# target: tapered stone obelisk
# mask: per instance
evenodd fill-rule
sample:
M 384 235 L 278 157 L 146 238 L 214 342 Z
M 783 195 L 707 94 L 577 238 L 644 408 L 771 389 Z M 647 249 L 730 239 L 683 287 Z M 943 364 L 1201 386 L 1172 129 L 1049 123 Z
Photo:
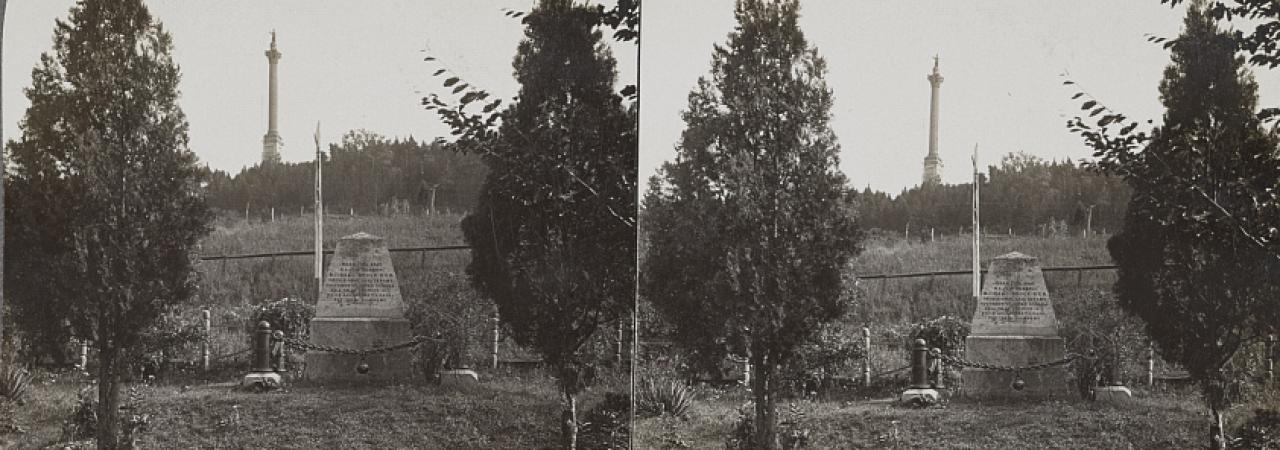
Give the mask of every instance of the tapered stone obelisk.
M 358 233 L 341 239 L 331 260 L 310 327 L 310 342 L 316 345 L 355 350 L 390 347 L 410 341 L 412 337 L 409 321 L 404 318 L 405 306 L 389 252 L 382 238 L 364 233 Z M 364 356 L 320 350 L 307 351 L 305 377 L 315 382 L 352 381 L 360 382 L 403 381 L 410 377 L 410 349 L 401 349 Z M 362 363 L 367 371 L 361 372 Z
M 1058 323 L 1037 258 L 1014 252 L 994 258 L 991 263 L 972 319 L 970 335 L 966 338 L 965 360 L 1001 367 L 1025 367 L 1062 360 L 1065 354 L 1065 342 L 1058 334 Z M 1060 365 L 1036 370 L 1012 371 L 966 367 L 963 371 L 963 394 L 968 398 L 1042 399 L 1070 397 L 1069 376 L 1065 367 Z
M 284 144 L 277 130 L 278 102 L 278 87 L 277 64 L 283 53 L 277 50 L 276 33 L 272 30 L 272 38 L 269 50 L 265 54 L 269 62 L 269 104 L 268 129 L 263 138 L 262 162 L 264 165 L 277 163 L 281 161 L 280 147 Z
M 938 155 L 939 97 L 940 88 L 943 78 L 939 72 L 938 57 L 934 57 L 935 62 L 932 72 L 927 78 L 931 85 L 930 125 L 929 130 L 928 153 L 924 161 L 924 168 L 922 185 L 935 185 L 940 184 L 941 180 L 939 172 L 941 161 Z

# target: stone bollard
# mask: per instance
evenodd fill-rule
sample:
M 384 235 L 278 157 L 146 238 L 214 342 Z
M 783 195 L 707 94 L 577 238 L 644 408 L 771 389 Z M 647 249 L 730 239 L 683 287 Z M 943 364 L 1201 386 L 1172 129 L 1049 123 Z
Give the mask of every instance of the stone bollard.
M 272 331 L 268 322 L 262 321 L 255 332 L 251 349 L 252 355 L 250 372 L 242 379 L 242 386 L 248 386 L 264 390 L 272 389 L 280 386 L 282 381 L 280 375 L 273 370 L 271 363 L 271 349 Z
M 926 342 L 922 339 L 916 339 L 911 352 L 911 381 L 909 387 L 900 397 L 900 402 L 913 406 L 927 406 L 938 402 L 940 395 L 936 390 L 931 388 L 928 378 L 929 350 Z
M 917 389 L 926 389 L 930 387 L 928 379 L 928 348 L 926 342 L 922 339 L 915 340 L 911 355 L 911 378 L 910 387 Z

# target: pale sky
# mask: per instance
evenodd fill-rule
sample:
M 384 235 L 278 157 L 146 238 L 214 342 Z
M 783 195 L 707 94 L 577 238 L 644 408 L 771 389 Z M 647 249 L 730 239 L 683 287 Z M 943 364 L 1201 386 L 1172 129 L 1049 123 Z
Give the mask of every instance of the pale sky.
M 800 25 L 807 39 L 828 62 L 827 81 L 835 96 L 832 125 L 842 147 L 841 166 L 853 186 L 897 193 L 920 182 L 923 159 L 927 152 L 930 85 L 927 80 L 936 53 L 941 57 L 940 144 L 943 183 L 967 183 L 972 177 L 970 155 L 976 143 L 979 147 L 979 164 L 983 171 L 1007 153 L 1020 150 L 1045 158 L 1081 160 L 1092 155 L 1079 138 L 1065 130 L 1065 121 L 1079 112 L 1080 102 L 1069 99 L 1075 91 L 1062 85 L 1064 72 L 1105 104 L 1130 117 L 1159 120 L 1162 114 L 1157 89 L 1169 52 L 1145 40 L 1148 34 L 1169 37 L 1178 35 L 1185 8 L 1170 9 L 1156 0 L 1082 0 L 1067 2 L 1007 0 L 950 1 L 848 0 L 807 0 L 802 3 Z M 713 43 L 723 44 L 734 25 L 732 0 L 646 0 L 643 21 L 640 174 L 646 181 L 664 161 L 672 159 L 683 125 L 679 116 L 698 77 L 708 74 Z M 1255 71 L 1263 105 L 1280 105 L 1280 71 Z
M 387 136 L 414 137 L 421 141 L 449 134 L 432 112 L 421 109 L 421 98 L 432 92 L 448 93 L 431 74 L 438 68 L 449 68 L 468 81 L 508 100 L 519 89 L 512 76 L 511 61 L 524 30 L 518 20 L 503 16 L 503 8 L 528 12 L 536 0 L 487 0 L 480 2 L 441 0 L 382 0 L 366 2 L 323 0 L 151 0 L 146 2 L 152 13 L 174 37 L 174 57 L 182 72 L 180 104 L 190 121 L 191 148 L 213 168 L 235 172 L 260 160 L 263 136 L 267 129 L 268 64 L 265 55 L 273 28 L 278 32 L 278 49 L 284 54 L 279 63 L 279 130 L 285 143 L 281 157 L 287 161 L 311 160 L 314 154 L 313 133 L 319 120 L 323 145 L 338 141 L 345 131 L 362 128 Z M 50 51 L 55 18 L 65 18 L 75 0 L 9 1 L 3 38 L 3 139 L 14 139 L 28 103 L 22 92 L 31 83 L 30 73 L 42 52 Z M 636 80 L 636 47 L 632 43 L 612 44 L 621 82 Z M 444 64 L 424 62 L 427 49 Z

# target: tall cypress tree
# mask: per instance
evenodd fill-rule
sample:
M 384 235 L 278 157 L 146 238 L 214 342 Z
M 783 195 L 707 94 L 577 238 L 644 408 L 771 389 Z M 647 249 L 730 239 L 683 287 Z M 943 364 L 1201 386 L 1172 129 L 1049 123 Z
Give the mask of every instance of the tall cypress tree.
M 493 134 L 487 129 L 470 135 L 468 143 L 482 150 L 489 172 L 481 188 L 478 207 L 462 221 L 463 233 L 473 252 L 467 271 L 475 288 L 495 302 L 516 343 L 536 350 L 556 373 L 564 401 L 562 420 L 563 448 L 575 448 L 577 434 L 576 397 L 590 382 L 598 361 L 583 353 L 583 347 L 601 328 L 617 322 L 630 309 L 634 298 L 636 251 L 635 228 L 636 200 L 636 117 L 623 106 L 622 97 L 613 91 L 616 78 L 615 60 L 602 41 L 600 9 L 565 0 L 542 0 L 523 20 L 527 28 L 512 65 L 521 88 L 514 104 L 500 114 L 501 124 Z
M 732 350 L 746 353 L 751 361 L 756 423 L 754 442 L 755 448 L 777 448 L 776 416 L 777 374 L 803 343 L 812 339 L 820 324 L 836 319 L 846 310 L 842 276 L 861 239 L 854 217 L 853 194 L 838 167 L 839 146 L 828 124 L 833 95 L 824 82 L 826 64 L 798 28 L 799 4 L 796 0 L 739 0 L 734 8 L 737 25 L 725 45 L 714 48 L 710 78 L 699 79 L 683 115 L 687 127 L 677 148 L 677 160 L 664 165 L 664 176 L 653 184 L 645 200 L 646 258 L 642 272 L 645 295 L 674 326 L 677 338 L 685 347 L 711 352 Z
M 1257 116 L 1257 86 L 1238 55 L 1232 39 L 1203 11 L 1202 2 L 1194 2 L 1188 9 L 1181 36 L 1171 42 L 1172 62 L 1166 69 L 1159 90 L 1166 111 L 1163 125 L 1155 129 L 1142 152 L 1105 154 L 1103 167 L 1123 175 L 1133 189 L 1123 228 L 1107 243 L 1112 256 L 1120 267 L 1116 290 L 1122 308 L 1145 320 L 1148 333 L 1155 340 L 1164 358 L 1184 365 L 1204 393 L 1212 414 L 1210 440 L 1216 448 L 1225 448 L 1221 414 L 1231 401 L 1232 385 L 1244 375 L 1232 367 L 1232 358 L 1244 345 L 1261 340 L 1280 323 L 1276 278 L 1280 273 L 1280 256 L 1249 231 L 1280 223 L 1280 207 L 1273 189 L 1280 174 L 1277 137 L 1265 131 Z
M 26 94 L 31 103 L 20 126 L 22 138 L 9 144 L 13 172 L 5 191 L 11 214 L 6 217 L 6 281 L 21 324 L 31 318 L 69 325 L 77 336 L 91 339 L 98 352 L 98 448 L 116 448 L 127 444 L 118 441 L 120 389 L 145 331 L 168 306 L 191 297 L 194 291 L 193 253 L 211 218 L 200 192 L 201 173 L 188 146 L 186 117 L 177 104 L 180 72 L 170 56 L 172 37 L 156 23 L 140 0 L 81 0 L 71 9 L 69 19 L 56 21 L 53 51 L 42 56 Z

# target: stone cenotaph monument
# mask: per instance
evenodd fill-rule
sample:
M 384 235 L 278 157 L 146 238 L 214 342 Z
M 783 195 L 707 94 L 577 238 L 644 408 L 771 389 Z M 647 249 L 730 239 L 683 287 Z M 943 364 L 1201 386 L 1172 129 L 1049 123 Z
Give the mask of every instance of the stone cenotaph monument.
M 1064 356 L 1065 345 L 1057 330 L 1057 322 L 1041 269 L 1035 257 L 1015 252 L 997 257 L 991 262 L 972 321 L 970 335 L 966 338 L 965 360 L 995 366 L 1022 367 L 1061 360 Z M 963 396 L 970 398 L 1023 398 L 1032 399 L 1065 398 L 1072 392 L 1065 366 L 1015 372 L 965 367 L 963 371 Z M 1014 387 L 1017 379 L 1022 379 L 1020 389 Z
M 382 238 L 363 233 L 342 237 L 328 267 L 314 317 L 310 323 L 310 342 L 315 345 L 352 349 L 370 349 L 397 345 L 412 339 L 409 321 L 404 318 L 405 307 L 389 253 Z M 409 348 L 363 356 L 312 350 L 306 354 L 305 378 L 314 381 L 390 381 L 407 380 L 411 375 Z M 366 374 L 356 370 L 362 362 L 369 366 Z

